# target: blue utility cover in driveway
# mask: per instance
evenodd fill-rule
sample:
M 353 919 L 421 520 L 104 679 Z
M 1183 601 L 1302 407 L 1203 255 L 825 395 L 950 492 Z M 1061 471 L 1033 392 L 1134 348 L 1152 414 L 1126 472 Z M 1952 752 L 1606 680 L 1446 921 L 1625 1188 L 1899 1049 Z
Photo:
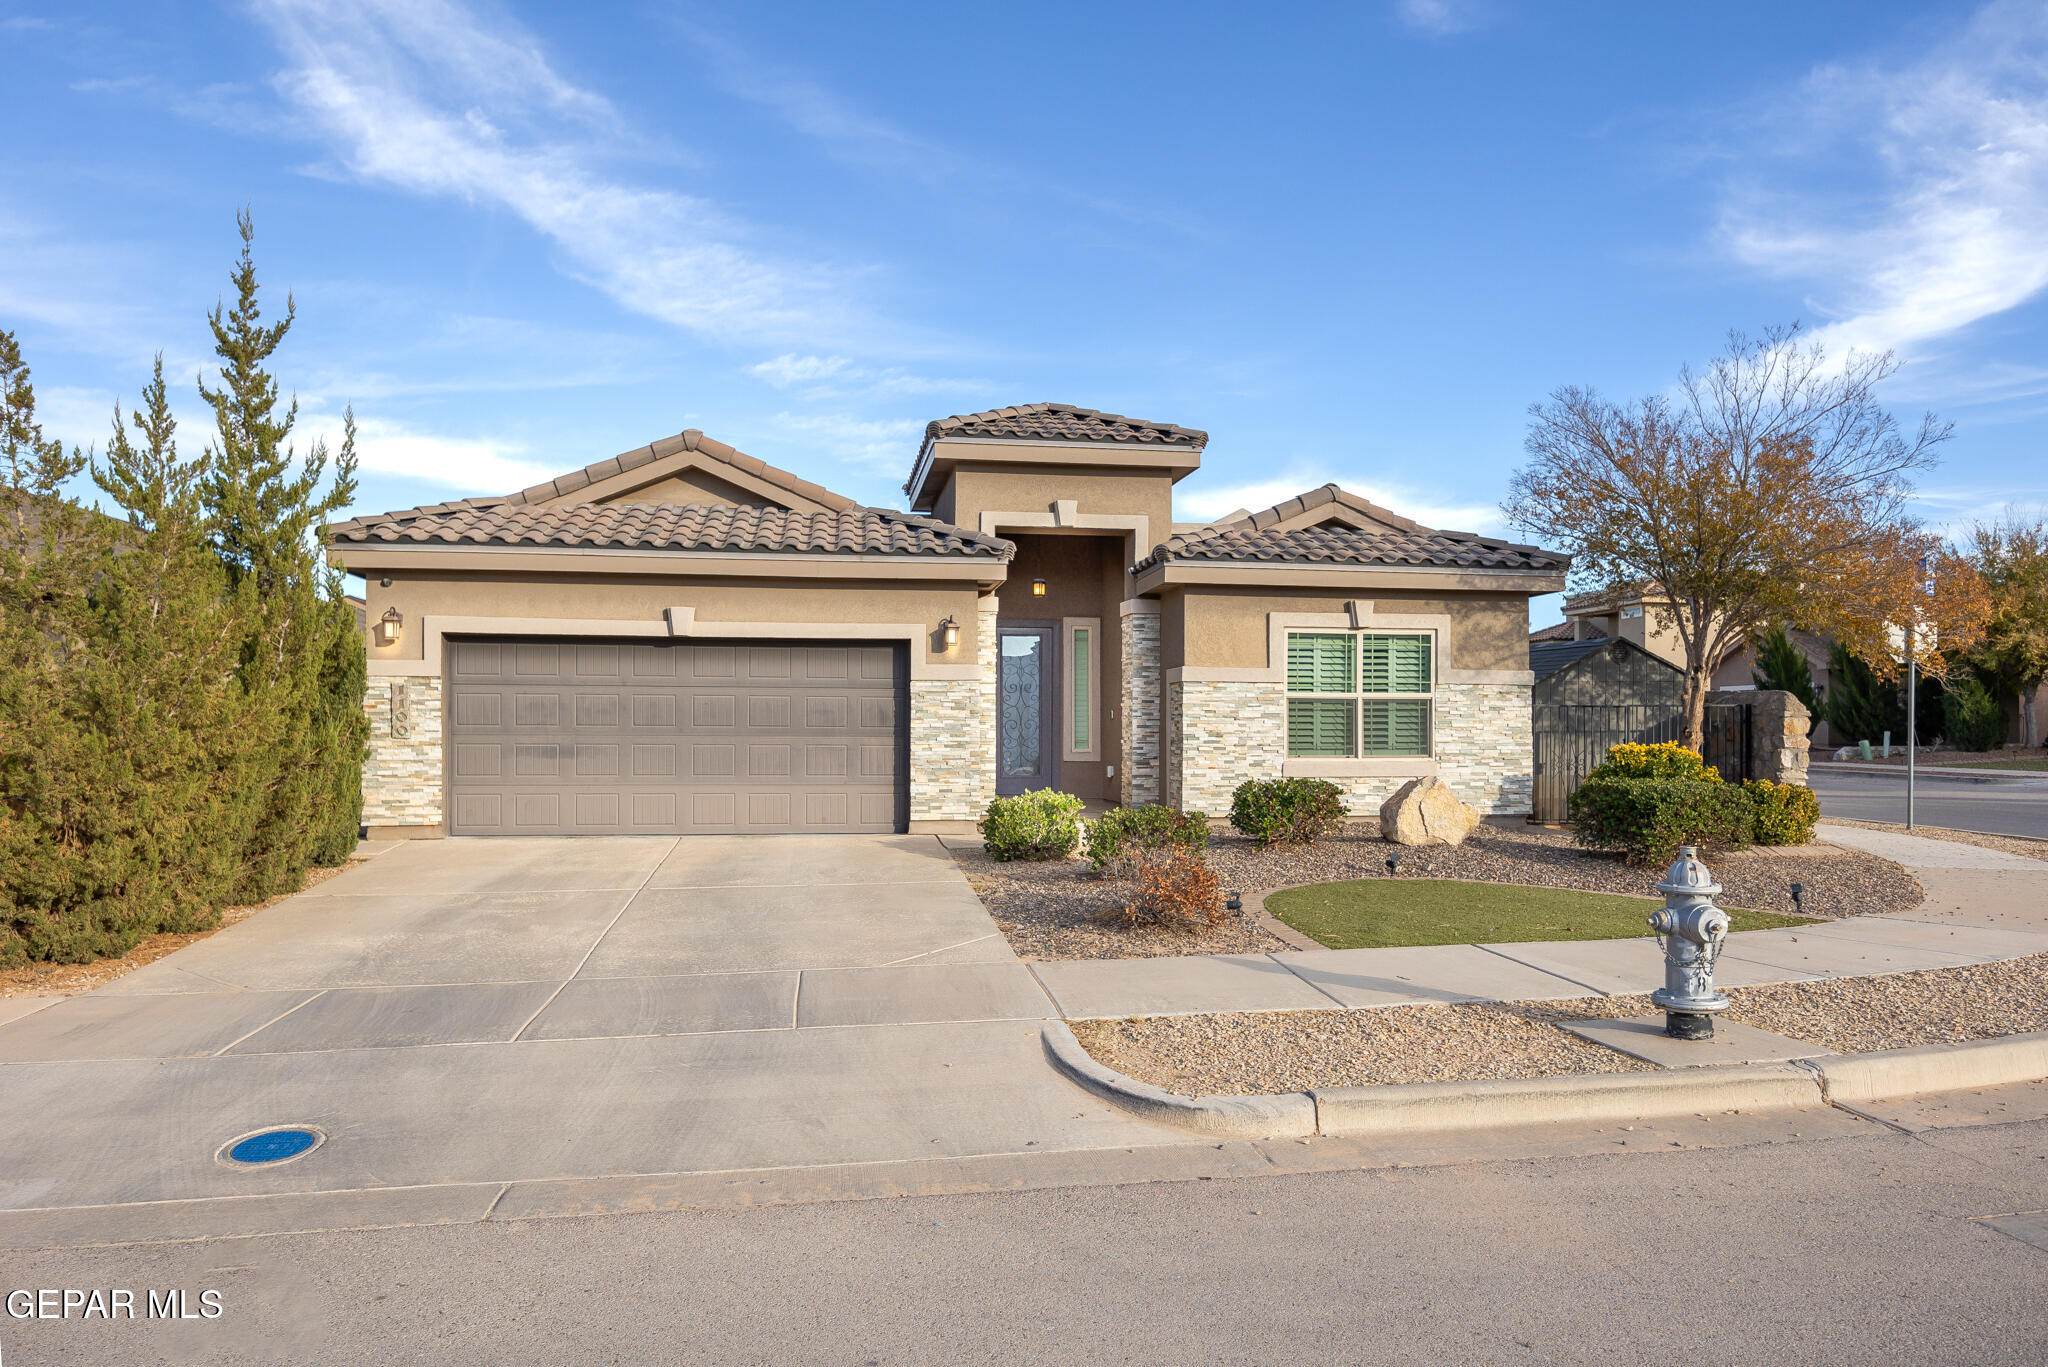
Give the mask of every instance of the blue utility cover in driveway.
M 280 1162 L 299 1156 L 318 1145 L 322 1136 L 310 1129 L 293 1127 L 270 1130 L 246 1137 L 234 1143 L 228 1148 L 226 1156 L 236 1164 L 259 1165 Z

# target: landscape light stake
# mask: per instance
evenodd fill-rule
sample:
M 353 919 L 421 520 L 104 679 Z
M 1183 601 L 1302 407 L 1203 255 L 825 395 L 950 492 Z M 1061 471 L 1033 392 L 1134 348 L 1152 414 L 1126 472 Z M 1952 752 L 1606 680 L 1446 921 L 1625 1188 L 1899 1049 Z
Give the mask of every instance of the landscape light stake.
M 1803 914 L 1803 883 L 1793 882 L 1790 886 L 1790 892 L 1795 914 Z
M 1402 855 L 1397 852 L 1387 857 L 1385 862 L 1390 875 L 1398 876 L 1398 868 Z
M 1730 1000 L 1713 986 L 1713 967 L 1730 928 L 1729 918 L 1712 900 L 1723 890 L 1697 856 L 1696 846 L 1684 846 L 1656 890 L 1665 894 L 1666 906 L 1649 918 L 1649 926 L 1662 937 L 1666 971 L 1666 986 L 1652 993 L 1652 1003 L 1666 1012 L 1665 1035 L 1682 1040 L 1712 1040 L 1714 1014 L 1727 1009 Z

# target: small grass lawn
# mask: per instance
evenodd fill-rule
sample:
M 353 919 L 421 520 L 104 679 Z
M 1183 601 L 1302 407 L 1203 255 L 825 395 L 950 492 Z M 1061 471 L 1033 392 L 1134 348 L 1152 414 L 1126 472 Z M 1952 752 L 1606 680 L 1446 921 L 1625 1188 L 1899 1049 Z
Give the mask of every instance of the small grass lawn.
M 1280 921 L 1333 949 L 1625 938 L 1648 935 L 1647 917 L 1662 904 L 1660 899 L 1504 884 L 1428 879 L 1374 879 L 1308 885 L 1267 896 L 1265 906 Z M 1814 920 L 1729 908 L 1733 931 L 1813 925 Z

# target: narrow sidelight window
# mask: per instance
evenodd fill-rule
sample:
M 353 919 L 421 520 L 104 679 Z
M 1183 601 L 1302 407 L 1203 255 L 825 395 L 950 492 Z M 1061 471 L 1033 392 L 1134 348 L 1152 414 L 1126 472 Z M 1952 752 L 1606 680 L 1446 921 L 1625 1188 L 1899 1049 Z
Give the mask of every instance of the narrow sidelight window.
M 1090 683 L 1092 636 L 1090 628 L 1076 626 L 1072 633 L 1072 726 L 1071 751 L 1084 752 L 1091 750 L 1090 722 L 1093 704 Z

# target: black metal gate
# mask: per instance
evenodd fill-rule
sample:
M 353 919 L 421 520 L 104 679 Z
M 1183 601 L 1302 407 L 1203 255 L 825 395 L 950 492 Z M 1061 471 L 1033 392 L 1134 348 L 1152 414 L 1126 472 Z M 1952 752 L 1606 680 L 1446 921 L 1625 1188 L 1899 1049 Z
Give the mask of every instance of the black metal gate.
M 1683 709 L 1666 705 L 1542 705 L 1534 709 L 1534 815 L 1539 822 L 1564 822 L 1568 798 L 1615 744 L 1678 742 L 1684 738 Z M 1739 782 L 1751 777 L 1752 706 L 1743 702 L 1707 706 L 1703 756 L 1729 782 Z

